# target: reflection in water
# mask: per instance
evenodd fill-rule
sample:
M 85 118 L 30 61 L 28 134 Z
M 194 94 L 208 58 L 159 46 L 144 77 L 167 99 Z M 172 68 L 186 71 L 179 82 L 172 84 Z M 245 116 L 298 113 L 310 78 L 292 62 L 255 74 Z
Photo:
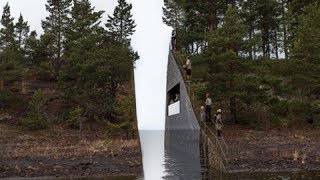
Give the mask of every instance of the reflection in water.
M 200 134 L 198 130 L 194 131 L 189 131 L 183 130 L 179 131 L 175 131 L 140 131 L 140 135 L 142 151 L 143 166 L 144 172 L 144 179 L 150 180 L 163 179 L 201 179 L 201 173 L 200 152 L 199 148 Z
M 140 131 L 140 137 L 142 150 L 142 154 L 144 174 L 143 178 L 147 180 L 168 179 L 202 179 L 202 172 L 203 172 L 200 160 L 200 151 L 199 147 L 200 139 L 200 134 L 199 130 L 174 130 L 170 131 Z
M 192 179 L 225 179 L 229 180 L 238 179 L 242 180 L 259 179 L 272 180 L 277 179 L 281 180 L 304 179 L 320 179 L 320 171 L 313 172 L 265 173 L 242 173 L 226 174 L 209 171 L 204 162 L 206 157 L 201 148 L 206 147 L 199 144 L 202 144 L 201 140 L 199 131 L 195 130 L 172 130 L 170 131 L 140 131 L 140 137 L 142 150 L 143 166 L 144 173 L 143 177 L 138 179 L 152 180 L 167 179 Z
M 165 163 L 166 175 L 162 178 L 167 179 L 201 179 L 202 175 L 202 169 L 200 161 L 200 151 L 199 147 L 200 139 L 200 130 L 167 130 L 165 134 Z
M 162 179 L 163 176 L 165 176 L 165 169 L 163 165 L 164 163 L 164 131 L 150 131 L 146 130 L 144 131 L 139 131 L 141 144 L 142 152 L 142 158 L 144 174 L 144 179 L 149 180 L 155 180 Z

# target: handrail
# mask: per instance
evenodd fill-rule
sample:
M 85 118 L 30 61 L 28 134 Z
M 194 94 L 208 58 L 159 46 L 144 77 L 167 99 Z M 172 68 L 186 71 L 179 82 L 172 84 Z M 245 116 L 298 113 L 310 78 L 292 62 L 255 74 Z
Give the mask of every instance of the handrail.
M 225 162 L 228 167 L 228 161 L 226 157 L 226 155 L 224 151 L 218 138 L 215 134 L 208 126 L 204 121 L 201 121 L 198 113 L 195 113 L 197 120 L 201 127 L 201 123 L 203 128 L 204 127 L 206 128 L 211 135 L 215 138 L 216 144 L 218 144 L 219 150 L 220 148 L 219 154 L 220 158 L 222 158 Z M 195 97 L 195 95 L 191 89 L 190 84 L 191 86 L 191 82 L 188 86 L 186 83 L 188 93 L 190 98 L 192 101 L 192 107 L 194 111 L 194 113 L 199 106 L 200 108 L 200 104 L 198 101 Z M 181 62 L 179 57 L 178 60 L 171 51 L 170 54 L 175 61 L 176 61 L 179 68 L 180 72 L 182 72 L 183 76 L 185 76 L 185 74 L 182 67 L 180 66 L 185 62 Z M 226 144 L 223 138 L 221 137 L 225 145 L 226 149 L 228 149 Z M 223 165 L 223 166 L 226 171 L 226 168 L 224 164 Z

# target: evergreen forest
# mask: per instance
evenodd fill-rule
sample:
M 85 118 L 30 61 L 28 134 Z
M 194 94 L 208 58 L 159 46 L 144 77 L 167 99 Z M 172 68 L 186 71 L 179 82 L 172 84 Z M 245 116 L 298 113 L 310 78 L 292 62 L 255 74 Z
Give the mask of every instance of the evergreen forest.
M 320 127 L 320 0 L 246 0 L 242 1 L 234 0 L 165 0 L 165 7 L 163 7 L 163 22 L 172 27 L 176 32 L 176 47 L 174 55 L 178 62 L 184 63 L 188 57 L 192 60 L 193 74 L 191 86 L 200 102 L 204 102 L 206 93 L 210 93 L 214 102 L 213 109 L 223 108 L 224 119 L 230 123 L 243 125 L 247 127 L 260 129 L 298 127 Z
M 108 15 L 107 21 L 103 23 L 102 18 L 104 11 L 96 11 L 89 0 L 47 0 L 45 7 L 48 15 L 40 22 L 44 33 L 40 34 L 30 28 L 28 21 L 21 14 L 17 20 L 12 17 L 9 2 L 4 6 L 0 26 L 0 111 L 2 115 L 1 120 L 11 124 L 15 124 L 33 130 L 43 129 L 60 125 L 81 130 L 82 124 L 94 122 L 99 122 L 113 129 L 136 129 L 135 104 L 135 99 L 133 87 L 133 70 L 135 61 L 139 58 L 137 53 L 132 50 L 130 43 L 130 37 L 135 31 L 136 25 L 131 13 L 132 5 L 123 0 L 119 0 L 113 14 Z

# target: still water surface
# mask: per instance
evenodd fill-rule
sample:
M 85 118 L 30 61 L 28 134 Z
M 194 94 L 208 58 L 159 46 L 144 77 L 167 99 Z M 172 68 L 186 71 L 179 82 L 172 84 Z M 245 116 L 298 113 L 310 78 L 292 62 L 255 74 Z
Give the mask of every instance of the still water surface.
M 234 180 L 232 179 L 249 180 L 253 179 L 274 180 L 280 180 L 311 179 L 320 180 L 320 172 L 304 172 L 294 173 L 290 172 L 286 173 L 242 173 L 226 174 L 218 173 L 208 169 L 204 164 L 204 157 L 201 152 L 200 146 L 201 140 L 199 131 L 191 131 L 140 131 L 140 136 L 142 148 L 144 175 L 135 179 L 157 180 L 158 179 L 172 180 L 215 179 L 227 179 Z
M 244 173 L 226 174 L 218 173 L 208 169 L 203 163 L 205 157 L 201 152 L 200 146 L 201 140 L 199 131 L 140 131 L 140 137 L 142 150 L 143 168 L 144 173 L 139 177 L 119 177 L 83 177 L 79 178 L 75 177 L 71 178 L 57 178 L 63 180 L 75 179 L 78 180 L 121 180 L 158 180 L 162 179 L 167 180 L 188 180 L 211 179 L 242 180 L 256 180 L 254 179 L 263 180 L 298 180 L 302 179 L 311 180 L 320 180 L 320 171 L 307 172 L 269 173 Z M 40 178 L 31 178 L 34 179 L 45 180 L 58 179 L 56 178 L 48 178 L 42 177 Z M 29 178 L 20 178 L 24 180 Z

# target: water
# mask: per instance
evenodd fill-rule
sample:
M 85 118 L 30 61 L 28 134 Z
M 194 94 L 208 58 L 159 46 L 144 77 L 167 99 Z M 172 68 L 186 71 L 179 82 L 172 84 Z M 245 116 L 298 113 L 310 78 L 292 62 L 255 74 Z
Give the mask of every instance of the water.
M 150 179 L 154 180 L 159 179 L 202 179 L 203 175 L 206 170 L 206 167 L 203 167 L 201 163 L 200 146 L 200 131 L 140 131 L 140 135 L 142 150 L 142 155 L 144 171 L 143 179 Z
M 205 170 L 201 163 L 200 142 L 200 130 L 170 130 L 165 132 L 165 160 L 164 165 L 166 172 L 165 176 L 163 176 L 163 179 L 201 179 L 202 175 Z
M 184 179 L 190 180 L 197 179 L 228 179 L 232 180 L 234 179 L 247 180 L 254 179 L 277 180 L 313 179 L 320 179 L 320 171 L 308 172 L 293 172 L 271 173 L 238 173 L 230 174 L 220 173 L 213 170 L 209 170 L 205 163 L 205 157 L 201 150 L 201 139 L 199 131 L 181 130 L 183 131 L 140 131 L 143 159 L 144 175 L 138 179 L 156 180 L 161 179 L 169 180 Z

